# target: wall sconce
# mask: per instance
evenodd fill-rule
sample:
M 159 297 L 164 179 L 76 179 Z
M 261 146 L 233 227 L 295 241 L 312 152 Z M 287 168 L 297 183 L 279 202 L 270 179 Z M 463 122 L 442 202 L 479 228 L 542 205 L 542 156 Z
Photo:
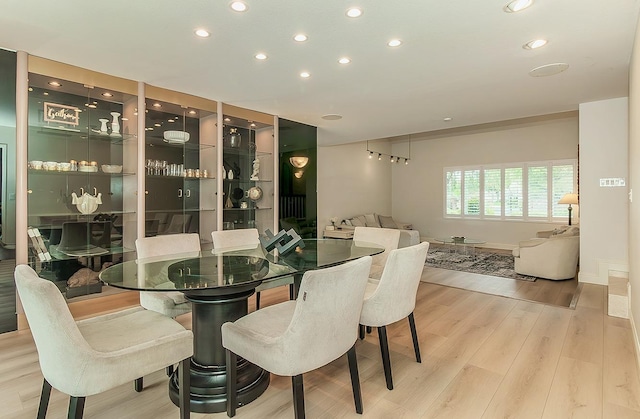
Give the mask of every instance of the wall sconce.
M 298 170 L 294 172 L 294 177 L 298 179 L 302 178 L 304 171 L 302 170 Z
M 291 165 L 299 169 L 300 169 L 304 167 L 308 164 L 309 158 L 307 157 L 298 156 L 294 156 L 289 158 Z

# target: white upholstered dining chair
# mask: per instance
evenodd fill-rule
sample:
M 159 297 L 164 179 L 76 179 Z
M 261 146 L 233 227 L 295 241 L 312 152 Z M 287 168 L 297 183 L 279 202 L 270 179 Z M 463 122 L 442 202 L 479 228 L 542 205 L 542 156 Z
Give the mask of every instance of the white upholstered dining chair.
M 374 280 L 379 280 L 381 276 L 385 266 L 389 252 L 398 248 L 400 239 L 400 230 L 396 229 L 369 227 L 363 227 L 357 226 L 354 230 L 353 240 L 377 244 L 385 249 L 381 254 L 374 255 L 370 274 L 370 278 Z
M 360 319 L 360 337 L 364 338 L 364 327 L 377 327 L 383 366 L 388 390 L 393 389 L 390 357 L 387 338 L 386 326 L 408 317 L 417 363 L 421 362 L 418 339 L 413 312 L 415 308 L 417 291 L 424 266 L 429 246 L 429 242 L 424 242 L 417 245 L 394 250 L 390 252 L 379 283 L 368 283 Z
M 158 370 L 170 364 L 179 363 L 179 384 L 180 418 L 189 418 L 189 391 L 190 385 L 189 360 L 193 353 L 193 334 L 174 320 L 158 313 L 138 308 L 129 309 L 76 322 L 73 318 L 63 297 L 56 285 L 52 282 L 38 277 L 37 273 L 27 265 L 18 265 L 15 270 L 15 280 L 20 299 L 35 342 L 44 379 L 37 418 L 45 418 L 52 387 L 70 396 L 68 418 L 82 418 L 85 398 L 108 390 Z
M 177 254 L 183 255 L 192 253 L 195 258 L 201 250 L 200 245 L 199 235 L 195 233 L 183 233 L 179 234 L 162 235 L 152 237 L 138 238 L 135 243 L 137 254 L 137 258 L 140 259 Z M 183 293 L 176 291 L 159 292 L 152 291 L 148 292 L 140 292 L 140 303 L 144 308 L 155 311 L 173 318 L 191 311 L 190 303 L 185 298 Z
M 212 231 L 213 250 L 232 250 L 253 249 L 260 246 L 259 234 L 257 229 L 251 228 L 249 229 L 240 229 L 217 231 Z M 256 294 L 256 310 L 260 309 L 260 293 L 265 290 L 287 285 L 289 285 L 289 289 L 290 299 L 293 299 L 294 287 L 293 289 L 294 279 L 292 276 L 285 276 L 262 282 L 255 290 Z
M 320 270 L 308 271 L 303 275 L 297 300 L 280 303 L 251 313 L 233 322 L 224 323 L 221 328 L 223 345 L 226 349 L 227 389 L 227 415 L 233 417 L 238 406 L 236 390 L 236 364 L 238 356 L 274 374 L 292 377 L 295 418 L 305 417 L 303 381 L 303 374 L 324 366 L 347 353 L 350 371 L 356 411 L 362 414 L 362 402 L 357 365 L 355 345 L 358 335 L 358 324 L 372 257 L 367 256 L 344 264 Z
M 193 257 L 197 257 L 201 249 L 199 235 L 196 233 L 181 233 L 179 234 L 170 234 L 151 237 L 139 238 L 135 242 L 138 259 L 142 259 L 177 254 L 181 256 L 193 255 Z M 178 291 L 142 291 L 140 294 L 140 305 L 146 309 L 151 310 L 172 318 L 191 312 L 191 305 L 186 299 L 183 293 Z M 143 378 L 138 378 L 135 382 L 135 390 L 139 392 L 143 390 Z M 167 376 L 173 374 L 173 364 L 166 367 Z

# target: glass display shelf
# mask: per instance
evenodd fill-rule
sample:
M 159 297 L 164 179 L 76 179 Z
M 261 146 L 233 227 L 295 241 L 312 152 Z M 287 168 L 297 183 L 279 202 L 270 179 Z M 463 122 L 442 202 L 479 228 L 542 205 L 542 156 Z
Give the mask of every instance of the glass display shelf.
M 99 211 L 100 209 L 90 214 L 82 214 L 77 211 L 73 212 L 70 209 L 69 212 L 55 212 L 29 213 L 29 217 L 75 217 L 74 221 L 89 221 L 99 214 L 112 214 L 116 215 L 135 214 L 137 211 L 110 210 Z
M 273 154 L 270 152 L 263 151 L 252 149 L 247 149 L 246 147 L 240 148 L 242 147 L 231 147 L 225 146 L 223 149 L 225 155 L 233 155 L 247 157 L 257 157 L 270 156 Z
M 233 207 L 235 208 L 224 208 L 224 211 L 244 211 L 263 210 L 271 210 L 274 208 L 268 207 L 257 207 L 239 208 Z
M 47 176 L 85 176 L 90 175 L 90 176 L 113 177 L 134 176 L 135 173 L 126 172 L 116 173 L 105 173 L 100 170 L 96 172 L 70 171 L 72 170 L 63 171 L 53 170 L 28 169 L 29 175 L 34 175 L 38 176 L 42 175 Z
M 182 149 L 198 151 L 201 150 L 214 148 L 217 146 L 214 144 L 207 143 L 189 142 L 191 141 L 183 142 L 167 142 L 163 137 L 155 136 L 151 135 L 147 133 L 145 137 L 145 141 L 146 145 L 154 147 L 180 148 Z
M 137 135 L 133 134 L 121 134 L 114 136 L 91 131 L 54 126 L 30 125 L 29 127 L 30 133 L 44 134 L 47 136 L 47 140 L 52 139 L 65 140 L 80 141 L 84 143 L 88 141 L 107 142 L 113 144 L 121 144 L 128 141 L 137 139 Z

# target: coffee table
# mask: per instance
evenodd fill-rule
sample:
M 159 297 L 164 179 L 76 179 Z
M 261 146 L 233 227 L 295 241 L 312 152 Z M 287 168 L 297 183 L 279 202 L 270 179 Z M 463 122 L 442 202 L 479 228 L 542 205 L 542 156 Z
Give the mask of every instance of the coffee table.
M 469 254 L 475 258 L 475 249 L 477 245 L 484 244 L 487 242 L 484 240 L 462 237 L 449 237 L 447 238 L 436 238 L 435 240 L 450 247 L 450 251 L 458 253 L 462 250 L 464 254 Z M 468 250 L 471 249 L 471 252 Z

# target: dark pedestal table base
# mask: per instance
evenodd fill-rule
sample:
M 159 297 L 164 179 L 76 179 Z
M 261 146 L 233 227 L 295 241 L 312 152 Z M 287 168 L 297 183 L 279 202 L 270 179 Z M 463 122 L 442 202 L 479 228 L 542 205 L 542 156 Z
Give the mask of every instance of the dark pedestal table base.
M 191 361 L 190 376 L 191 381 L 190 396 L 190 411 L 200 413 L 213 413 L 227 411 L 225 350 L 222 345 L 220 329 L 222 324 L 229 321 L 234 321 L 248 313 L 248 299 L 254 292 L 253 288 L 258 284 L 254 283 L 249 289 L 240 287 L 238 289 L 230 288 L 185 292 L 185 296 L 192 304 L 192 330 L 194 334 L 194 354 Z M 238 403 L 246 405 L 261 395 L 269 385 L 270 373 L 238 357 L 237 374 Z M 169 381 L 169 395 L 174 404 L 179 405 L 177 370 Z

